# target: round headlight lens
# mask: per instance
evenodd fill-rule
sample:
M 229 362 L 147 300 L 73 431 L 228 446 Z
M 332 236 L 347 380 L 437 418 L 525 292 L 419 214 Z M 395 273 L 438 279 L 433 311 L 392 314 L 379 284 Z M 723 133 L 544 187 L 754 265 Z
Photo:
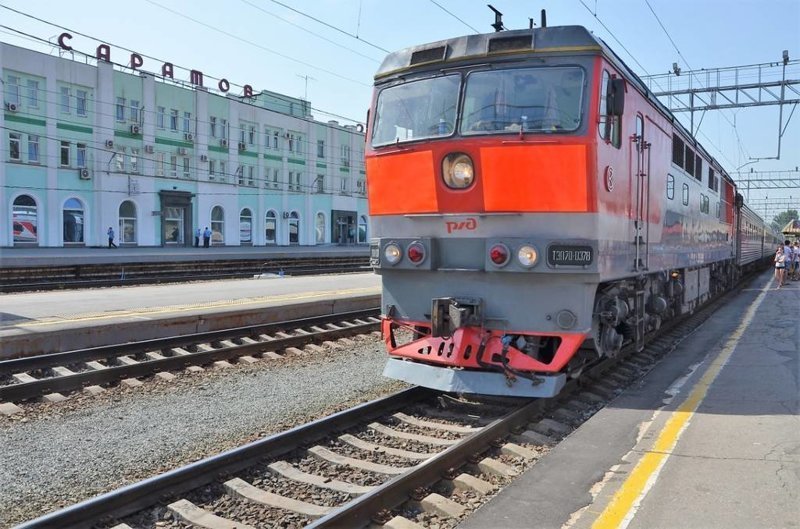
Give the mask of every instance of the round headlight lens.
M 538 259 L 538 254 L 536 250 L 533 246 L 529 245 L 525 245 L 519 248 L 517 257 L 520 264 L 524 267 L 529 268 L 535 265 Z
M 468 155 L 461 153 L 454 153 L 446 156 L 443 161 L 443 179 L 448 187 L 456 189 L 461 189 L 469 187 L 474 182 L 474 168 L 472 160 Z
M 509 249 L 505 244 L 500 243 L 492 246 L 489 251 L 489 257 L 493 264 L 500 267 L 508 263 L 510 255 Z
M 411 262 L 417 265 L 424 261 L 425 257 L 425 249 L 422 243 L 418 242 L 414 242 L 408 246 L 406 253 L 408 257 Z
M 401 260 L 402 256 L 402 251 L 399 245 L 395 243 L 390 243 L 385 246 L 384 251 L 384 255 L 388 263 L 392 265 L 397 264 Z

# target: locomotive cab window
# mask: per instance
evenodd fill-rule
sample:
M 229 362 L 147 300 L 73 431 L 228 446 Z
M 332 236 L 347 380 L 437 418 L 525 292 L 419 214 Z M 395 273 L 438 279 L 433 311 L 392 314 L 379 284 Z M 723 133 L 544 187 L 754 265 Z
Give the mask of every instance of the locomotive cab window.
M 669 174 L 667 176 L 667 186 L 666 188 L 667 198 L 671 200 L 674 199 L 675 185 L 675 179 L 673 175 Z
M 583 69 L 576 67 L 536 67 L 472 72 L 467 76 L 460 133 L 467 135 L 493 133 L 523 132 L 544 133 L 575 131 L 581 123 L 584 77 Z
M 683 182 L 682 189 L 682 201 L 683 205 L 688 205 L 689 203 L 689 188 L 688 184 L 684 183 Z
M 616 148 L 620 148 L 621 142 L 621 126 L 622 102 L 624 95 L 624 86 L 621 79 L 613 79 L 607 70 L 603 70 L 601 82 L 601 91 L 599 101 L 599 108 L 598 131 L 601 138 Z

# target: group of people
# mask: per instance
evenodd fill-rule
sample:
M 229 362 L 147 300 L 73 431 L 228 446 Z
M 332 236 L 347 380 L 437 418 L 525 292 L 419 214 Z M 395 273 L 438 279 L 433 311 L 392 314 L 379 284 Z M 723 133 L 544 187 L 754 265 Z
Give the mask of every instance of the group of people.
M 789 280 L 796 281 L 800 280 L 800 242 L 796 241 L 792 245 L 789 240 L 785 240 L 783 245 L 778 246 L 774 257 L 775 269 L 775 278 L 779 288 L 783 288 Z
M 194 244 L 195 247 L 199 247 L 200 240 L 201 234 L 203 239 L 203 247 L 208 248 L 210 243 L 212 232 L 207 225 L 203 231 L 199 227 L 195 229 Z

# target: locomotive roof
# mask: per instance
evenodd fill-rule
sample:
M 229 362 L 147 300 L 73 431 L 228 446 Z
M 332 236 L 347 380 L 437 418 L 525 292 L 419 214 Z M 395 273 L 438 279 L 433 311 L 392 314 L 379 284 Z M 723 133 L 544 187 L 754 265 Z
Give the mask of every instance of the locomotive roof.
M 716 160 L 675 117 L 669 109 L 659 101 L 646 85 L 603 40 L 597 37 L 583 26 L 554 26 L 548 27 L 468 35 L 410 47 L 390 54 L 385 58 L 375 75 L 375 81 L 380 82 L 401 74 L 407 70 L 456 63 L 480 63 L 499 56 L 518 55 L 536 53 L 550 54 L 603 53 L 610 62 L 614 64 L 637 89 L 694 144 L 695 149 L 701 150 L 724 179 L 736 186 L 733 180 Z

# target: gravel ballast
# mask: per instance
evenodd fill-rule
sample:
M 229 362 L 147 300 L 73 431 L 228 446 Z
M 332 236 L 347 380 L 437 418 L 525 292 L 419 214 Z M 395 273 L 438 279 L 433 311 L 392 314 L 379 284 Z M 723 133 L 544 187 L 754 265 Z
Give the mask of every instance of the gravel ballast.
M 262 361 L 257 364 L 197 375 L 183 375 L 170 384 L 146 384 L 132 390 L 113 389 L 105 396 L 78 409 L 27 421 L 3 422 L 0 426 L 0 444 L 3 450 L 0 467 L 0 528 L 18 523 L 135 481 L 202 458 L 328 414 L 334 410 L 399 390 L 404 385 L 382 378 L 381 372 L 386 359 L 382 344 L 376 338 L 366 338 L 345 349 L 310 355 L 302 361 Z

